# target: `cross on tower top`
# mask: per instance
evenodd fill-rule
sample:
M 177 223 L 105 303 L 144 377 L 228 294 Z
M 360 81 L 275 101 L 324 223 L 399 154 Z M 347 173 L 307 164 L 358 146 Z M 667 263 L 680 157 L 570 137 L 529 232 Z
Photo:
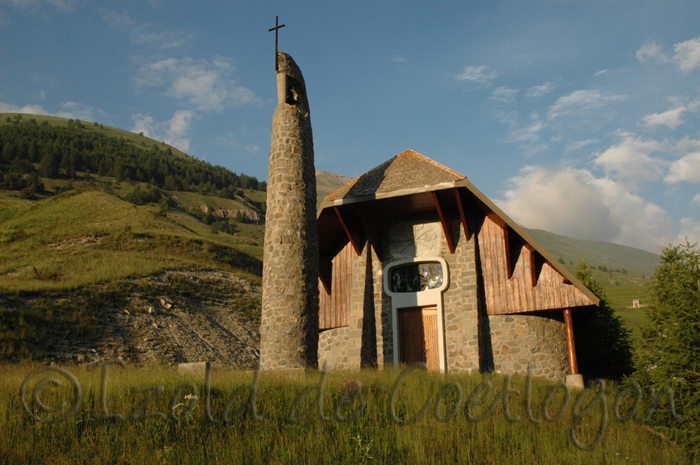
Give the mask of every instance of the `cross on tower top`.
M 279 71 L 278 58 L 277 59 L 278 51 L 278 32 L 280 28 L 285 27 L 285 25 L 279 25 L 278 22 L 278 16 L 276 16 L 276 26 L 273 28 L 269 29 L 269 32 L 273 31 L 274 29 L 275 33 L 275 71 L 277 72 Z

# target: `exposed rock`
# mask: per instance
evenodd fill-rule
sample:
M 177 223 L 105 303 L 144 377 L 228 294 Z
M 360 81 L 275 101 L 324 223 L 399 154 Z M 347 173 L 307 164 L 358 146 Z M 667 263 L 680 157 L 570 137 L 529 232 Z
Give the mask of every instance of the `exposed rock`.
M 149 277 L 128 280 L 135 285 L 131 294 L 125 295 L 120 304 L 106 301 L 95 336 L 97 343 L 65 338 L 65 334 L 54 333 L 41 343 L 45 354 L 37 360 L 52 361 L 57 364 L 93 362 L 97 360 L 118 358 L 133 364 L 174 364 L 191 362 L 214 361 L 219 364 L 247 368 L 256 367 L 259 356 L 259 318 L 261 289 L 229 272 L 217 270 L 179 270 L 165 272 Z M 154 303 L 161 302 L 167 312 L 161 310 L 156 321 Z M 73 296 L 68 293 L 59 297 L 69 301 Z M 23 298 L 24 304 L 29 304 L 34 297 Z M 163 297 L 149 297 L 143 293 L 143 288 L 148 293 Z

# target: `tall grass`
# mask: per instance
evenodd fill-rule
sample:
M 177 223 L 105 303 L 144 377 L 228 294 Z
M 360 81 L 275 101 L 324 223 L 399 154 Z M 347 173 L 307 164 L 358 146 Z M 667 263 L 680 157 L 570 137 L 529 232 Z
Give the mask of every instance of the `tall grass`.
M 634 420 L 623 424 L 614 420 L 611 412 L 603 442 L 592 451 L 580 451 L 571 442 L 572 416 L 569 408 L 559 422 L 529 424 L 523 400 L 526 380 L 520 376 L 512 379 L 512 388 L 520 389 L 520 396 L 511 395 L 510 412 L 521 420 L 513 424 L 505 420 L 502 404 L 489 418 L 477 423 L 467 421 L 463 403 L 454 419 L 442 424 L 430 413 L 412 425 L 401 426 L 392 420 L 386 401 L 400 372 L 394 370 L 376 371 L 330 371 L 325 385 L 323 410 L 329 421 L 318 418 L 315 389 L 299 404 L 297 412 L 312 411 L 296 425 L 288 420 L 294 404 L 306 386 L 319 383 L 322 373 L 262 373 L 258 385 L 257 412 L 262 421 L 255 421 L 248 412 L 245 417 L 233 420 L 233 413 L 247 404 L 248 390 L 231 405 L 229 424 L 223 424 L 223 414 L 230 397 L 238 388 L 253 381 L 254 373 L 214 370 L 211 382 L 211 415 L 218 423 L 207 420 L 204 377 L 178 376 L 173 369 L 161 367 L 141 369 L 111 365 L 106 399 L 109 412 L 126 416 L 128 420 L 97 423 L 91 420 L 103 415 L 100 399 L 100 368 L 89 372 L 83 367 L 70 367 L 82 386 L 83 402 L 76 416 L 57 424 L 45 424 L 31 418 L 21 405 L 19 391 L 22 381 L 36 366 L 0 366 L 0 421 L 6 433 L 0 439 L 0 457 L 8 463 L 433 463 L 521 463 L 525 464 L 594 463 L 684 463 L 682 452 L 672 444 L 650 434 Z M 446 383 L 457 383 L 463 388 L 465 401 L 482 379 L 479 375 L 437 375 L 415 370 L 397 390 L 396 412 L 399 419 L 411 418 L 428 398 L 434 398 Z M 165 392 L 148 406 L 146 411 L 168 414 L 176 389 L 189 380 L 196 384 L 199 398 L 190 418 L 177 421 L 152 418 L 137 422 L 128 418 L 134 408 L 148 393 L 133 394 L 133 387 L 162 385 Z M 338 422 L 333 413 L 343 394 L 351 394 L 354 379 L 363 382 L 359 400 L 341 405 L 340 414 L 346 416 L 366 401 L 365 411 L 352 421 Z M 45 386 L 40 399 L 50 407 L 66 399 L 69 409 L 74 395 L 66 378 L 61 387 Z M 600 411 L 573 428 L 583 443 L 592 442 L 601 424 Z M 533 416 L 542 418 L 541 404 L 552 382 L 533 380 Z M 456 389 L 452 384 L 440 412 L 444 417 L 456 399 Z M 56 373 L 43 373 L 29 382 L 27 392 L 28 406 L 32 406 L 31 391 L 41 376 L 61 377 Z M 612 411 L 616 386 L 608 386 L 608 411 Z M 550 416 L 562 405 L 561 395 L 556 396 L 550 408 Z M 475 407 L 471 414 L 480 415 L 492 403 L 492 396 L 483 407 Z M 492 381 L 500 392 L 504 379 L 498 376 Z M 179 403 L 187 403 L 184 396 L 192 392 L 190 386 L 183 391 Z M 180 414 L 189 404 L 176 407 Z M 34 414 L 47 416 L 33 408 Z

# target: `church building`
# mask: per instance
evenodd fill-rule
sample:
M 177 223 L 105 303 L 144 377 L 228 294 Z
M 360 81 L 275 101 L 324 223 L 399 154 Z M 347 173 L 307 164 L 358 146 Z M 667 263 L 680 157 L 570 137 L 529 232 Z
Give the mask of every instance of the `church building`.
M 332 368 L 385 367 L 424 361 L 430 370 L 445 372 L 497 371 L 506 374 L 526 374 L 529 362 L 534 362 L 534 375 L 559 380 L 578 374 L 571 314 L 598 306 L 599 300 L 560 263 L 461 174 L 411 150 L 406 150 L 325 197 L 317 213 L 319 237 L 319 324 L 318 355 L 319 367 L 327 360 Z

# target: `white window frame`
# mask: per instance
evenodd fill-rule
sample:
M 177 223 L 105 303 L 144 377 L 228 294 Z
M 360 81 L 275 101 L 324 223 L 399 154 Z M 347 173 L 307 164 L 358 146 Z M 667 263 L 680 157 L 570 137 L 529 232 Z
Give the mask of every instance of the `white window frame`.
M 405 308 L 435 306 L 437 311 L 439 366 L 441 372 L 446 372 L 445 355 L 443 298 L 442 294 L 449 284 L 449 270 L 443 258 L 430 256 L 423 256 L 391 262 L 384 267 L 383 282 L 385 293 L 390 296 L 392 304 L 392 323 L 394 367 L 399 367 L 399 351 L 398 310 Z M 443 272 L 443 284 L 438 288 L 415 292 L 392 292 L 391 287 L 391 270 L 412 263 L 425 263 L 427 262 L 440 262 Z

